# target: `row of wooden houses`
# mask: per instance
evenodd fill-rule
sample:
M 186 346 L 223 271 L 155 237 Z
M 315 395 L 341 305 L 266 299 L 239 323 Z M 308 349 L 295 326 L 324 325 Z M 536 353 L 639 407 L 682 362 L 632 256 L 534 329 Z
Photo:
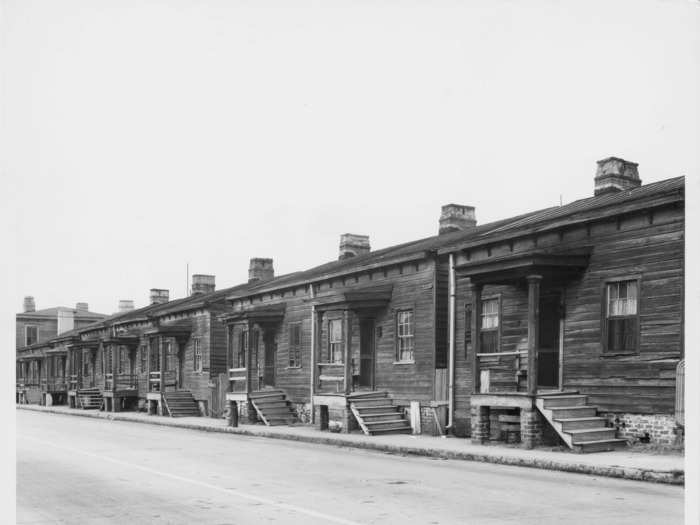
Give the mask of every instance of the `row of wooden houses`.
M 667 443 L 677 440 L 683 425 L 683 396 L 677 385 L 682 378 L 684 305 L 684 179 L 680 177 L 641 186 L 636 164 L 612 157 L 598 162 L 593 197 L 486 224 L 478 224 L 473 207 L 451 204 L 443 207 L 438 236 L 372 251 L 367 236 L 342 235 L 338 260 L 304 271 L 275 277 L 272 259 L 252 259 L 247 283 L 216 291 L 213 276 L 194 276 L 191 297 L 170 301 L 165 290 L 153 290 L 150 306 L 120 313 L 17 350 L 17 394 L 19 402 L 65 403 L 77 409 L 146 410 L 152 415 L 226 417 L 236 426 L 241 418 L 266 424 L 311 424 L 320 430 L 361 431 L 367 434 L 406 432 L 455 435 L 481 442 L 498 439 L 519 440 L 528 448 L 550 440 L 581 451 L 610 450 L 632 438 Z

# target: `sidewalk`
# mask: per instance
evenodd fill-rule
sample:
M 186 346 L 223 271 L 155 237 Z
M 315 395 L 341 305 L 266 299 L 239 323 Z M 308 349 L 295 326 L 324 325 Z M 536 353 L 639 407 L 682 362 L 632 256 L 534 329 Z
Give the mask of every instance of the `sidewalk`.
M 224 419 L 190 417 L 176 418 L 153 416 L 137 412 L 106 413 L 95 410 L 70 409 L 64 406 L 47 407 L 35 405 L 17 405 L 18 409 L 121 421 L 125 421 L 198 430 L 296 441 L 319 444 L 375 450 L 393 454 L 425 456 L 443 459 L 454 459 L 485 462 L 620 478 L 680 485 L 684 484 L 684 458 L 680 456 L 655 455 L 624 451 L 579 454 L 538 449 L 528 450 L 504 446 L 474 445 L 467 439 L 450 437 L 446 438 L 427 436 L 395 435 L 367 436 L 363 434 L 345 434 L 322 432 L 308 426 L 288 426 L 270 427 L 252 424 L 242 424 L 236 428 L 228 427 Z

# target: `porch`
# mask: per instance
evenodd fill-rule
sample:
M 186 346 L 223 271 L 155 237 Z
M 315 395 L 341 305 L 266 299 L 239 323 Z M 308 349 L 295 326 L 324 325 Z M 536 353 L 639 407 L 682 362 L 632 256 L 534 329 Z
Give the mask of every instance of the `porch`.
M 367 435 L 394 433 L 411 433 L 411 425 L 387 391 L 377 390 L 376 377 L 376 334 L 377 316 L 386 311 L 393 295 L 393 284 L 388 284 L 348 290 L 332 296 L 316 299 L 313 304 L 312 347 L 312 413 L 318 429 L 329 430 L 331 425 L 339 427 L 343 433 L 347 433 L 359 427 Z M 358 348 L 353 348 L 353 328 L 355 322 L 359 332 Z
M 135 371 L 136 352 L 139 342 L 139 336 L 122 335 L 118 336 L 114 335 L 102 341 L 104 356 L 104 362 L 105 370 L 101 392 L 103 400 L 103 409 L 108 412 L 117 412 L 135 407 L 138 397 L 138 383 Z
M 548 425 L 559 438 L 571 448 L 583 451 L 606 450 L 621 444 L 613 429 L 606 428 L 604 419 L 597 416 L 597 407 L 588 405 L 586 395 L 563 391 L 565 292 L 567 284 L 588 267 L 589 250 L 585 249 L 574 252 L 554 252 L 538 251 L 464 263 L 454 268 L 460 278 L 469 278 L 470 303 L 471 383 L 471 440 L 478 444 L 491 439 L 493 424 L 499 425 L 508 440 L 508 432 L 518 433 L 524 447 L 531 448 L 542 443 Z M 516 290 L 527 289 L 527 311 L 523 312 L 527 325 L 527 337 L 516 345 L 506 349 L 500 347 L 501 302 L 483 295 L 485 285 L 504 285 Z
M 192 320 L 186 320 L 168 325 L 159 324 L 144 333 L 148 340 L 146 359 L 146 392 L 147 414 L 175 417 L 188 416 L 199 416 L 199 409 L 191 393 L 187 388 L 185 377 L 185 346 L 191 336 L 192 328 Z
M 228 348 L 227 353 L 228 389 L 226 400 L 229 405 L 229 426 L 236 427 L 239 423 L 239 415 L 244 413 L 250 422 L 260 421 L 267 426 L 283 425 L 295 423 L 298 419 L 284 390 L 277 385 L 277 346 L 276 335 L 282 326 L 286 309 L 286 305 L 263 305 L 220 316 L 220 320 L 227 325 Z M 300 326 L 297 331 L 290 330 L 290 338 L 300 336 Z M 262 352 L 259 351 L 262 340 Z

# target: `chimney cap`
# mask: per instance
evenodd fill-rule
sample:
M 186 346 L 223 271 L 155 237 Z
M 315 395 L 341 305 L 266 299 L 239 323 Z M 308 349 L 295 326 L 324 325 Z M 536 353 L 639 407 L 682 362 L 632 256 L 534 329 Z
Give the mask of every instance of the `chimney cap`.
M 597 168 L 594 180 L 594 192 L 595 196 L 633 189 L 641 186 L 641 180 L 638 171 L 638 164 L 618 157 L 611 156 L 597 161 Z
M 89 310 L 89 306 L 87 302 L 77 302 L 75 308 L 76 311 L 82 312 L 86 312 Z
M 26 296 L 25 295 L 23 304 L 24 310 L 27 313 L 36 311 L 36 307 L 35 300 L 33 296 Z
M 475 227 L 477 223 L 476 219 L 474 206 L 451 203 L 442 206 L 439 221 L 439 235 L 452 232 L 469 230 Z
M 339 260 L 348 259 L 346 258 L 354 257 L 368 253 L 371 251 L 370 242 L 370 237 L 367 235 L 346 233 L 340 235 L 339 252 Z
M 192 277 L 191 295 L 200 294 L 210 293 L 215 291 L 215 276 L 206 274 L 193 274 Z

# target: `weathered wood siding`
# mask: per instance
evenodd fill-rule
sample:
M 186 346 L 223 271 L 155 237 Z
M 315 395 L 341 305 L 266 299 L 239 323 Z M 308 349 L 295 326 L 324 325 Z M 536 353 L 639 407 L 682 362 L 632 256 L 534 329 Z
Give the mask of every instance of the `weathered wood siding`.
M 587 394 L 591 402 L 604 411 L 643 413 L 672 413 L 674 404 L 675 388 L 675 366 L 682 356 L 684 243 L 684 210 L 682 204 L 635 213 L 569 228 L 562 231 L 519 239 L 508 245 L 491 247 L 491 255 L 522 251 L 538 247 L 555 247 L 561 249 L 591 246 L 592 250 L 588 267 L 580 276 L 568 282 L 563 290 L 565 303 L 563 368 L 564 388 Z M 642 277 L 639 295 L 640 342 L 639 352 L 629 355 L 614 355 L 603 352 L 604 287 L 606 280 L 634 275 Z M 501 296 L 501 351 L 524 349 L 527 336 L 527 289 L 524 283 L 516 286 L 485 286 L 482 297 Z M 471 349 L 464 348 L 468 328 L 465 324 L 465 305 L 471 302 L 467 279 L 458 279 L 455 416 L 462 431 L 468 433 L 469 403 L 472 388 Z M 498 371 L 506 364 L 504 359 L 486 358 L 485 365 Z M 489 257 L 486 250 L 474 249 L 470 255 L 471 260 Z M 546 280 L 542 282 L 542 293 L 549 287 Z
M 320 300 L 339 297 L 343 291 L 354 288 L 393 283 L 394 287 L 391 302 L 377 313 L 375 318 L 375 387 L 379 390 L 386 390 L 398 400 L 433 400 L 436 337 L 435 332 L 435 264 L 431 258 L 418 262 L 399 265 L 366 273 L 324 281 L 318 286 L 316 298 Z M 243 308 L 257 305 L 286 304 L 285 318 L 274 331 L 277 345 L 276 372 L 276 386 L 285 390 L 294 403 L 309 402 L 311 373 L 311 303 L 307 287 L 297 287 L 295 291 L 276 292 L 244 301 Z M 414 312 L 414 363 L 397 363 L 395 331 L 397 309 L 412 308 Z M 289 342 L 290 326 L 294 323 L 301 323 L 302 343 L 301 367 L 289 367 Z M 353 314 L 352 327 L 351 358 L 355 364 L 354 373 L 359 374 L 360 350 L 360 315 Z M 342 318 L 342 311 L 329 311 L 324 316 L 321 328 L 323 362 L 327 360 L 327 320 L 333 317 Z M 264 342 L 261 336 L 258 357 L 261 372 L 264 362 Z M 234 343 L 237 348 L 237 332 L 234 332 Z

